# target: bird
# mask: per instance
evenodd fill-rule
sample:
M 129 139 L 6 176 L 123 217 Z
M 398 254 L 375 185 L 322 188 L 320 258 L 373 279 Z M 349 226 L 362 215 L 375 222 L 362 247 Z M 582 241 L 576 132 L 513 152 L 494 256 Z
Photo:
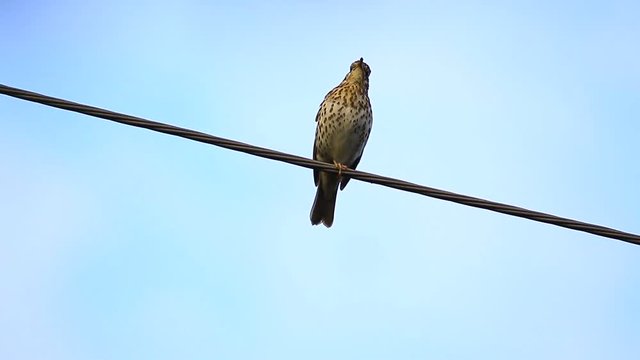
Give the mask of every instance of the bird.
M 327 93 L 319 108 L 315 120 L 317 124 L 313 149 L 313 159 L 335 165 L 338 170 L 338 174 L 314 169 L 313 173 L 315 185 L 317 189 L 310 215 L 312 225 L 324 224 L 328 228 L 333 225 L 338 186 L 342 191 L 349 181 L 350 177 L 341 175 L 342 170 L 356 168 L 360 161 L 371 131 L 373 120 L 371 105 L 368 94 L 369 86 L 370 67 L 361 58 L 351 63 L 349 71 L 340 84 Z

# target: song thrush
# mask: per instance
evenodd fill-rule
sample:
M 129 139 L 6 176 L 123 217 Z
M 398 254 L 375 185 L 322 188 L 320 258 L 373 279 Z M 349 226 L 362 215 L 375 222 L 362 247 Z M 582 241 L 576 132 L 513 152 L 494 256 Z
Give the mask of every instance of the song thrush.
M 341 83 L 329 92 L 325 97 L 316 116 L 317 125 L 313 153 L 313 159 L 333 164 L 339 169 L 355 169 L 359 163 L 369 136 L 372 125 L 372 111 L 368 95 L 370 68 L 361 58 L 351 64 L 349 72 Z M 331 227 L 334 219 L 334 213 L 338 187 L 342 190 L 348 183 L 349 177 L 334 173 L 314 170 L 314 181 L 317 188 L 316 196 L 310 214 L 311 224 L 316 225 L 322 222 L 327 227 Z

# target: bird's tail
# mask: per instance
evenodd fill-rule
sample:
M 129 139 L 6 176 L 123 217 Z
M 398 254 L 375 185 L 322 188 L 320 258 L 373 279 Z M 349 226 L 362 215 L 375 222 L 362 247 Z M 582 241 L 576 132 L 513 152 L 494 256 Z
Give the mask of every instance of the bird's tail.
M 320 172 L 316 195 L 310 214 L 311 224 L 316 225 L 322 222 L 327 227 L 331 227 L 334 219 L 334 213 L 338 188 L 338 177 L 332 173 Z

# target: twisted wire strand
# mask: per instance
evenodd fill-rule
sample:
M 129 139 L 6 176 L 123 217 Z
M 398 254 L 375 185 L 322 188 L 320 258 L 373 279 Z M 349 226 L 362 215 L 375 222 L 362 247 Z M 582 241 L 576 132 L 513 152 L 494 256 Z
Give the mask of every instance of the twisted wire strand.
M 254 155 L 303 167 L 331 172 L 339 172 L 334 165 L 294 155 L 215 136 L 200 132 L 111 111 L 33 92 L 0 84 L 0 93 L 17 98 L 120 123 L 180 137 Z M 640 245 L 640 236 L 638 235 L 606 227 L 548 214 L 510 205 L 450 192 L 375 174 L 348 169 L 342 170 L 342 174 L 358 180 L 389 187 L 426 196 L 514 216 L 619 240 L 634 244 Z

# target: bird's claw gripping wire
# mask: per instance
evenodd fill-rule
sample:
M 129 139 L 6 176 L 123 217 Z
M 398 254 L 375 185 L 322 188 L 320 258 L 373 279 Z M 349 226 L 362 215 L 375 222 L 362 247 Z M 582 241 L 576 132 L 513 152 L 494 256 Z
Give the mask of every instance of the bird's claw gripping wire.
M 349 168 L 345 165 L 334 160 L 333 162 L 338 171 L 338 178 L 341 178 L 342 176 L 342 171 L 345 170 L 349 170 Z

